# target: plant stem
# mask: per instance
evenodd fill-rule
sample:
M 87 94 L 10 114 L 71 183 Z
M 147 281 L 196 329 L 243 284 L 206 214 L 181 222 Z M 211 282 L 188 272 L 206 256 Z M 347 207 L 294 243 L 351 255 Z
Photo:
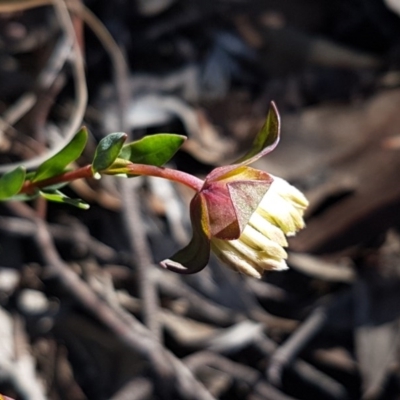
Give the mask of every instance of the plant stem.
M 177 170 L 149 165 L 139 164 L 130 164 L 125 167 L 129 170 L 128 174 L 137 175 L 144 175 L 158 177 L 181 183 L 191 188 L 197 192 L 201 190 L 204 182 L 200 179 L 190 174 Z
M 184 172 L 167 168 L 141 164 L 135 164 L 131 163 L 124 167 L 125 171 L 123 172 L 129 175 L 142 175 L 159 177 L 184 184 L 197 192 L 202 188 L 203 184 L 202 180 L 194 176 Z M 78 179 L 84 179 L 93 178 L 92 166 L 90 164 L 72 171 L 66 172 L 62 174 L 42 180 L 36 181 L 26 181 L 23 185 L 19 193 L 20 194 L 34 194 L 35 190 L 66 182 L 71 182 Z M 103 174 L 107 174 L 107 171 L 103 171 Z
M 25 181 L 19 193 L 22 194 L 34 194 L 36 189 L 44 188 L 50 186 L 66 182 L 71 182 L 78 179 L 83 179 L 92 178 L 93 176 L 91 165 L 88 165 L 77 169 L 73 171 L 66 172 L 62 174 L 51 177 L 43 180 L 36 181 Z

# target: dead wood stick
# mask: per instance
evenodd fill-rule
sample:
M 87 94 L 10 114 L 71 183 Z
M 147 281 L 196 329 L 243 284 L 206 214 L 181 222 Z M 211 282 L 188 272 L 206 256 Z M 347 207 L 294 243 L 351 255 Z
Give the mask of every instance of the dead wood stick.
M 321 258 L 307 254 L 290 252 L 288 261 L 291 267 L 301 272 L 314 278 L 332 282 L 339 282 L 352 283 L 356 278 L 356 274 L 354 269 L 348 266 L 343 265 L 339 265 L 336 263 L 326 261 Z
M 260 323 L 256 323 L 252 321 L 245 320 L 223 330 L 223 332 L 211 338 L 205 343 L 208 350 L 219 353 L 230 354 L 235 353 L 252 343 L 263 334 L 264 326 Z
M 44 259 L 51 273 L 62 283 L 64 288 L 84 307 L 94 315 L 117 336 L 116 337 L 147 360 L 155 373 L 161 391 L 166 399 L 175 390 L 185 399 L 212 400 L 213 396 L 199 383 L 187 367 L 170 352 L 162 346 L 152 333 L 130 314 L 121 309 L 112 308 L 102 299 L 95 294 L 92 289 L 71 270 L 58 255 L 44 220 L 35 219 L 37 226 L 36 240 Z
M 288 367 L 292 369 L 295 374 L 305 381 L 310 383 L 311 385 L 319 388 L 322 393 L 327 393 L 327 395 L 336 399 L 347 399 L 347 392 L 343 386 L 329 376 L 305 361 L 301 360 L 294 360 Z M 267 337 L 261 337 L 254 343 L 261 352 L 265 354 L 269 358 L 277 349 L 277 344 Z
M 201 294 L 181 280 L 179 276 L 170 274 L 161 270 L 156 270 L 154 275 L 160 291 L 165 295 L 178 298 L 180 297 L 184 298 L 189 302 L 191 311 L 204 320 L 221 326 L 226 326 L 234 323 L 237 317 L 233 311 L 224 306 L 219 305 Z
M 131 251 L 136 260 L 136 264 L 138 272 L 139 289 L 140 297 L 143 301 L 142 312 L 143 319 L 145 324 L 155 336 L 158 340 L 162 340 L 160 320 L 157 318 L 158 308 L 158 298 L 155 284 L 151 276 L 151 269 L 153 265 L 151 254 L 148 244 L 140 212 L 140 201 L 134 190 L 132 186 L 133 181 L 123 180 L 120 185 L 122 197 L 122 215 L 126 233 L 128 237 Z M 118 111 L 119 126 L 115 128 L 121 131 L 126 132 L 130 136 L 130 128 L 127 123 L 126 110 L 131 97 L 130 89 L 130 85 L 128 81 L 129 72 L 127 63 L 123 52 L 101 21 L 86 7 L 80 2 L 69 2 L 70 9 L 79 14 L 82 18 L 90 27 L 99 39 L 110 58 L 112 63 L 114 75 L 114 81 L 117 98 L 119 104 Z
M 260 322 L 266 325 L 267 329 L 274 329 L 282 331 L 291 332 L 297 327 L 297 321 L 284 318 L 270 314 L 265 309 L 261 307 L 253 291 L 248 286 L 243 284 L 242 278 L 237 274 L 233 274 L 227 269 L 223 268 L 219 268 L 217 272 L 223 276 L 226 293 L 230 293 L 232 297 L 232 301 L 241 312 L 251 320 Z M 218 265 L 210 263 L 210 268 L 218 268 Z
M 26 114 L 34 105 L 36 101 L 36 96 L 33 92 L 25 93 L 12 105 L 0 116 L 0 140 L 2 139 L 5 132 L 8 128 L 14 124 Z
M 13 125 L 32 109 L 37 101 L 38 97 L 37 92 L 40 91 L 43 93 L 48 91 L 55 81 L 58 76 L 60 71 L 71 52 L 71 44 L 67 37 L 63 36 L 58 41 L 54 48 L 53 52 L 48 61 L 46 66 L 42 70 L 37 78 L 34 91 L 24 93 L 17 101 L 6 110 L 0 118 L 0 138 L 9 127 Z
M 35 361 L 32 356 L 30 347 L 20 318 L 11 316 L 7 311 L 0 307 L 0 335 L 1 339 L 0 348 L 0 381 L 9 381 L 16 391 L 26 400 L 46 400 L 46 395 L 42 384 L 36 375 L 35 366 Z
M 306 320 L 284 343 L 284 344 L 277 349 L 272 356 L 267 373 L 269 380 L 278 386 L 281 384 L 281 379 L 283 368 L 291 362 L 304 347 L 321 329 L 324 325 L 327 319 L 327 313 L 325 307 L 319 307 L 312 312 L 312 313 Z
M 147 379 L 143 377 L 136 377 L 123 386 L 119 391 L 112 396 L 110 400 L 146 400 L 153 397 L 153 388 L 151 382 Z
M 226 373 L 236 380 L 244 382 L 252 388 L 252 392 L 270 400 L 294 400 L 293 398 L 282 393 L 277 389 L 265 382 L 263 375 L 258 371 L 248 366 L 234 362 L 218 354 L 207 351 L 202 351 L 189 356 L 184 359 L 185 363 L 194 371 L 199 370 L 205 366 L 210 366 Z
M 77 224 L 70 229 L 70 226 L 67 226 L 59 224 L 49 224 L 48 228 L 55 239 L 59 241 L 66 242 L 80 246 L 83 246 L 86 251 L 103 261 L 110 262 L 116 262 L 118 255 L 114 249 L 92 237 L 83 225 Z M 34 236 L 36 232 L 36 224 L 30 220 L 12 217 L 6 217 L 0 216 L 0 232 L 4 232 L 11 236 L 25 238 Z
M 160 342 L 162 337 L 161 326 L 161 321 L 158 317 L 158 297 L 156 285 L 151 273 L 151 269 L 155 268 L 150 251 L 141 215 L 139 198 L 135 189 L 131 184 L 132 180 L 123 180 L 120 184 L 123 202 L 122 215 L 132 254 L 135 259 L 138 275 L 139 295 L 142 301 L 142 306 L 141 313 L 145 324 Z
M 60 151 L 72 138 L 78 130 L 82 122 L 87 103 L 87 92 L 83 58 L 76 39 L 73 25 L 64 1 L 60 0 L 50 0 L 46 4 L 53 4 L 56 15 L 65 34 L 72 45 L 74 56 L 71 62 L 76 94 L 77 97 L 75 110 L 71 117 L 62 141 L 59 142 L 55 147 L 45 154 L 32 159 L 28 161 L 24 161 L 0 166 L 0 172 L 3 173 L 22 165 L 28 168 L 34 168 L 46 160 Z M 16 6 L 16 2 L 8 2 L 0 6 L 0 12 L 5 11 L 8 5 L 11 9 Z M 35 1 L 21 3 L 22 9 L 31 8 L 37 5 Z M 38 2 L 37 6 L 45 5 L 45 3 Z
M 90 27 L 100 40 L 111 59 L 114 71 L 114 79 L 119 107 L 119 130 L 129 132 L 130 130 L 126 122 L 126 115 L 125 111 L 130 97 L 129 87 L 127 83 L 128 67 L 123 53 L 108 31 L 97 17 L 80 2 L 70 1 L 66 5 L 60 0 L 35 0 L 31 1 L 23 1 L 20 5 L 10 2 L 0 5 L 0 11 L 6 11 L 36 7 L 54 3 L 57 14 L 68 37 L 73 43 L 76 57 L 73 64 L 75 76 L 75 82 L 78 99 L 76 112 L 71 120 L 70 127 L 75 126 L 74 133 L 69 129 L 60 146 L 58 145 L 45 156 L 22 163 L 28 168 L 39 164 L 45 159 L 56 153 L 70 139 L 77 129 L 77 121 L 79 116 L 81 123 L 86 105 L 87 93 L 82 57 L 66 7 L 79 15 Z M 149 268 L 152 263 L 149 249 L 144 237 L 140 215 L 137 210 L 140 202 L 131 193 L 130 182 L 126 181 L 121 184 L 123 203 L 123 215 L 130 246 L 137 259 L 139 281 L 139 287 L 143 301 L 143 317 L 146 324 L 157 337 L 161 340 L 160 327 L 157 317 L 157 298 L 155 286 L 149 275 Z M 0 166 L 0 172 L 4 172 L 20 164 Z
M 158 340 L 162 341 L 162 329 L 160 321 L 158 317 L 158 297 L 156 285 L 151 275 L 151 270 L 153 266 L 151 251 L 148 244 L 140 209 L 140 200 L 137 193 L 138 185 L 132 186 L 133 180 L 124 180 L 120 182 L 120 188 L 122 196 L 122 216 L 131 251 L 136 260 L 140 298 L 142 299 L 143 306 L 141 311 L 144 323 Z M 112 61 L 114 72 L 114 81 L 119 107 L 119 130 L 127 133 L 129 140 L 131 130 L 127 121 L 126 108 L 127 110 L 131 95 L 129 88 L 128 71 L 128 66 L 123 53 L 120 48 L 106 29 L 99 20 L 93 18 L 92 13 L 85 9 L 87 15 L 91 17 L 92 27 L 95 31 L 102 42 Z

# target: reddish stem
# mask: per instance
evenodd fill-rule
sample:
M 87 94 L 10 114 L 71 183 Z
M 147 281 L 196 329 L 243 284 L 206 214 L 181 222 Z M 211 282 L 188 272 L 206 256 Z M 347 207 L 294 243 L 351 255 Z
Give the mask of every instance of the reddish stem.
M 159 177 L 184 184 L 196 191 L 199 191 L 203 185 L 203 180 L 184 172 L 167 168 L 152 166 L 153 165 L 135 164 L 129 164 L 123 168 L 126 168 L 128 175 L 142 175 Z M 94 177 L 91 165 L 88 165 L 69 172 L 68 172 L 46 179 L 34 182 L 32 181 L 26 181 L 23 185 L 19 193 L 22 194 L 34 194 L 37 189 L 43 188 L 61 183 L 73 181 L 79 179 L 86 179 Z M 105 175 L 108 172 L 104 171 Z
M 94 177 L 93 176 L 91 165 L 88 165 L 77 169 L 73 171 L 66 172 L 62 174 L 46 179 L 37 181 L 36 182 L 30 181 L 26 181 L 23 185 L 20 191 L 20 194 L 34 194 L 36 189 L 38 189 L 50 186 L 61 183 L 74 181 L 75 180 L 85 178 L 85 179 Z
M 132 175 L 144 175 L 158 177 L 181 183 L 191 188 L 196 192 L 200 191 L 202 187 L 204 182 L 200 179 L 194 176 L 184 172 L 167 168 L 141 164 L 130 164 L 126 166 L 126 167 Z

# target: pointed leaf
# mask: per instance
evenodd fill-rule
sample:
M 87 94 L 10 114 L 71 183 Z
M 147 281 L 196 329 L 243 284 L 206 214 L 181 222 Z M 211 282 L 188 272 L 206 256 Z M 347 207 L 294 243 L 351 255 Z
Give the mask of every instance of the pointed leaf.
M 27 181 L 29 181 L 27 180 L 32 181 L 36 173 L 36 171 L 27 171 L 25 176 L 25 180 Z
M 9 201 L 28 201 L 36 199 L 39 195 L 39 193 L 34 193 L 36 194 L 17 194 L 7 199 Z
M 41 189 L 47 192 L 51 192 L 56 191 L 63 188 L 64 187 L 70 184 L 70 182 L 61 182 L 56 184 L 44 187 Z
M 67 196 L 59 191 L 49 192 L 40 191 L 41 196 L 49 201 L 68 204 L 83 209 L 87 210 L 90 206 L 86 203 L 79 199 L 72 199 Z
M 279 141 L 280 131 L 280 119 L 278 111 L 274 102 L 271 102 L 266 121 L 258 134 L 253 142 L 251 149 L 242 157 L 233 164 L 249 164 L 255 161 L 259 158 L 272 151 L 277 145 Z
M 280 138 L 280 118 L 274 102 L 271 102 L 270 108 L 265 123 L 255 139 L 250 150 L 242 157 L 233 164 L 216 168 L 207 176 L 207 181 L 217 181 L 222 179 L 240 166 L 251 164 L 261 157 L 272 151 L 277 145 Z
M 3 175 L 0 179 L 0 200 L 4 200 L 12 197 L 18 193 L 22 187 L 25 180 L 25 176 L 26 172 L 24 167 L 17 167 L 17 168 Z
M 153 134 L 155 135 L 146 136 L 139 140 L 128 144 L 123 147 L 119 157 L 130 161 L 134 163 L 161 166 L 170 160 L 178 150 L 186 139 L 185 136 L 174 134 Z
M 187 246 L 179 251 L 170 259 L 163 260 L 160 264 L 163 267 L 174 272 L 185 274 L 191 274 L 199 272 L 207 265 L 210 255 L 210 236 L 209 225 L 206 201 L 205 200 L 201 193 L 193 197 L 190 207 L 190 212 L 193 232 L 191 240 Z
M 115 132 L 117 133 L 112 133 L 103 138 L 99 143 L 96 149 L 92 165 L 92 169 L 94 173 L 100 171 L 105 170 L 112 165 L 117 158 L 127 137 L 126 133 L 120 132 Z
M 34 177 L 31 181 L 36 182 L 42 180 L 61 174 L 69 164 L 76 160 L 82 153 L 85 147 L 87 141 L 88 133 L 86 128 L 82 127 L 73 138 L 65 147 L 52 157 L 39 166 Z

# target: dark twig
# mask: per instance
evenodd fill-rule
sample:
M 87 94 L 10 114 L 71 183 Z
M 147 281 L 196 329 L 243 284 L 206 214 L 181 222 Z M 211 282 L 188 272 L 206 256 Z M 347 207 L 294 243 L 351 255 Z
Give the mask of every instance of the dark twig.
M 109 262 L 115 262 L 118 258 L 117 252 L 112 248 L 92 237 L 84 226 L 79 224 L 74 225 L 73 229 L 68 229 L 67 226 L 59 224 L 49 224 L 48 227 L 52 235 L 56 240 L 73 244 L 82 248 L 102 261 Z M 12 236 L 25 238 L 26 237 L 33 237 L 36 233 L 36 226 L 32 221 L 24 219 L 12 217 L 0 217 L 0 232 L 4 232 Z
M 114 394 L 110 400 L 146 400 L 152 397 L 152 391 L 153 393 L 151 382 L 147 379 L 143 377 L 136 377 L 123 386 L 118 392 Z
M 133 192 L 131 181 L 126 180 L 121 182 L 122 206 L 122 215 L 131 250 L 135 258 L 138 271 L 138 275 L 140 296 L 143 302 L 142 312 L 144 323 L 157 338 L 161 341 L 161 326 L 157 317 L 158 307 L 158 299 L 155 285 L 150 276 L 150 271 L 153 264 L 150 250 L 148 244 L 140 213 L 140 202 L 137 194 Z M 110 34 L 101 22 L 94 14 L 80 3 L 72 3 L 74 11 L 78 12 L 95 33 L 103 45 L 111 60 L 114 72 L 114 80 L 118 103 L 119 121 L 119 126 L 116 128 L 129 134 L 130 130 L 126 120 L 126 109 L 129 103 L 131 97 L 128 79 L 129 72 L 127 63 L 123 53 L 118 45 Z
M 173 274 L 166 275 L 166 272 L 162 270 L 157 270 L 154 275 L 158 286 L 161 293 L 168 296 L 177 298 L 181 297 L 186 299 L 190 306 L 190 311 L 199 318 L 214 324 L 225 326 L 229 325 L 235 322 L 236 318 L 235 313 L 231 310 L 223 306 L 217 304 L 197 292 L 183 281 L 177 275 Z
M 36 376 L 35 363 L 30 350 L 30 346 L 21 320 L 19 316 L 12 317 L 4 310 L 0 306 L 0 332 L 1 336 L 0 353 L 0 380 L 9 382 L 24 399 L 31 400 L 45 400 L 46 397 L 42 383 Z
M 326 309 L 323 307 L 319 307 L 313 311 L 311 315 L 307 319 L 290 337 L 283 345 L 278 348 L 272 356 L 267 373 L 269 380 L 278 386 L 281 384 L 281 377 L 283 369 L 286 365 L 290 364 L 297 355 L 323 327 L 327 319 Z
M 302 360 L 294 360 L 291 364 L 286 366 L 293 370 L 293 372 L 303 380 L 310 383 L 310 384 L 319 388 L 322 393 L 326 393 L 331 397 L 337 399 L 347 399 L 347 391 L 342 385 L 310 364 Z M 265 336 L 262 336 L 254 343 L 260 351 L 266 355 L 269 359 L 274 353 L 278 346 L 272 340 Z
M 355 281 L 356 277 L 355 270 L 349 266 L 343 265 L 339 265 L 336 263 L 326 261 L 321 258 L 307 254 L 301 253 L 289 253 L 289 258 L 288 260 L 291 267 L 306 275 L 308 275 L 314 278 L 330 282 L 338 282 L 351 283 Z
M 84 307 L 94 315 L 106 326 L 126 345 L 148 360 L 158 379 L 159 387 L 165 398 L 170 398 L 171 390 L 176 390 L 182 398 L 187 399 L 209 400 L 213 399 L 209 392 L 197 381 L 191 373 L 172 353 L 165 349 L 152 333 L 130 314 L 121 309 L 112 308 L 102 299 L 95 294 L 92 289 L 71 270 L 58 255 L 46 225 L 42 220 L 36 219 L 37 227 L 36 240 L 39 246 L 45 262 L 48 266 L 50 271 L 63 285 L 66 290 Z
M 252 368 L 232 361 L 220 355 L 211 352 L 203 351 L 185 358 L 185 363 L 193 370 L 199 370 L 205 366 L 210 366 L 225 372 L 231 376 L 234 380 L 245 383 L 252 388 L 252 393 L 260 395 L 262 398 L 272 400 L 294 400 L 293 398 L 284 394 L 263 380 L 264 379 L 261 373 Z
M 132 252 L 135 257 L 138 274 L 139 293 L 143 303 L 141 312 L 145 324 L 158 340 L 162 341 L 162 336 L 160 319 L 157 318 L 158 310 L 158 297 L 155 283 L 151 277 L 151 270 L 153 266 L 152 258 L 140 210 L 140 201 L 138 193 L 138 185 L 132 187 L 132 181 L 126 180 L 122 180 L 120 186 L 122 197 L 122 216 Z M 113 59 L 115 85 L 119 104 L 120 131 L 130 132 L 130 128 L 127 123 L 126 115 L 126 111 L 130 97 L 127 64 L 123 55 L 116 43 L 114 46 L 109 46 L 110 50 L 110 55 Z
M 6 172 L 20 165 L 24 165 L 27 169 L 36 167 L 49 158 L 57 153 L 70 141 L 81 125 L 86 108 L 87 102 L 87 92 L 83 58 L 77 42 L 74 30 L 65 2 L 62 0 L 54 0 L 50 3 L 54 5 L 55 13 L 64 32 L 63 32 L 71 43 L 74 54 L 71 65 L 74 78 L 75 89 L 77 98 L 75 110 L 69 121 L 63 140 L 59 141 L 55 147 L 46 153 L 28 161 L 4 165 L 0 166 L 0 172 Z M 22 9 L 43 5 L 43 2 L 30 1 L 32 2 L 21 2 Z M 10 2 L 0 7 L 0 11 L 7 11 L 7 5 L 12 10 L 16 3 Z
M 6 110 L 0 118 L 0 137 L 6 129 L 14 124 L 26 114 L 34 106 L 37 101 L 38 96 L 36 92 L 40 91 L 44 95 L 54 83 L 59 74 L 71 51 L 71 44 L 69 38 L 63 35 L 56 44 L 52 53 L 47 63 L 38 76 L 35 86 L 35 91 L 25 93 L 11 106 Z
M 159 340 L 161 340 L 161 320 L 157 318 L 158 310 L 158 299 L 156 285 L 151 275 L 151 269 L 156 268 L 152 260 L 141 215 L 139 197 L 136 190 L 130 184 L 132 181 L 125 180 L 121 182 L 121 191 L 123 199 L 123 206 L 122 215 L 125 223 L 125 227 L 136 263 L 138 274 L 139 295 L 142 300 L 142 315 L 145 324 L 155 336 Z

